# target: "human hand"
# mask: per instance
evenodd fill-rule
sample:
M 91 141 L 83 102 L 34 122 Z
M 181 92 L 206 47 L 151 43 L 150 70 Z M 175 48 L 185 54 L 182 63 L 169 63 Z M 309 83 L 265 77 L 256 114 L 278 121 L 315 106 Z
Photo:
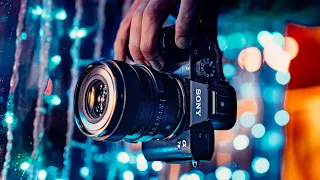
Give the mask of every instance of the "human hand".
M 127 46 L 133 59 L 137 63 L 151 65 L 154 69 L 160 70 L 164 67 L 165 63 L 156 48 L 157 36 L 159 31 L 175 5 L 175 0 L 135 0 L 126 16 L 125 16 L 120 25 L 114 45 L 115 60 L 125 60 Z M 177 18 L 175 30 L 175 40 L 177 47 L 182 49 L 189 47 L 192 41 L 197 23 L 199 18 L 201 8 L 204 0 L 182 0 L 179 13 Z

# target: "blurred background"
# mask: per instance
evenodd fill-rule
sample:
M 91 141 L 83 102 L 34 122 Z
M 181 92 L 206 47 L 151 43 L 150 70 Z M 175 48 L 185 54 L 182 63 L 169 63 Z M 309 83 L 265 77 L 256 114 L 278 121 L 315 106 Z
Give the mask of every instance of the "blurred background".
M 161 162 L 146 162 L 141 152 L 141 144 L 95 142 L 81 134 L 73 121 L 73 94 L 78 75 L 85 66 L 101 57 L 112 58 L 113 54 L 112 47 L 119 24 L 133 0 L 0 0 L 0 162 L 2 179 L 45 179 L 52 180 L 65 179 L 78 180 L 122 179 L 126 180 L 139 179 L 155 180 L 160 179 L 224 180 L 275 179 L 317 179 L 320 171 L 320 69 L 320 27 L 319 1 L 315 0 L 304 1 L 276 0 L 241 0 L 237 1 L 229 0 L 217 3 L 221 6 L 218 29 L 218 44 L 224 54 L 223 61 L 223 70 L 226 77 L 236 90 L 238 100 L 237 123 L 230 131 L 215 131 L 215 152 L 211 161 L 201 163 L 199 168 L 193 168 L 190 164 L 172 165 Z M 170 16 L 169 21 L 174 22 L 175 18 Z

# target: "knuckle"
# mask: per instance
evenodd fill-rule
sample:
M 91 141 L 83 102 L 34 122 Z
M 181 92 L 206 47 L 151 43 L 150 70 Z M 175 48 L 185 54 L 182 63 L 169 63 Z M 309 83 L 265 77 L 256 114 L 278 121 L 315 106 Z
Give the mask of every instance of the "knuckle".
M 154 48 L 153 50 L 152 46 L 144 45 L 145 44 L 141 45 L 140 46 L 140 50 L 143 55 L 149 60 L 153 53 L 154 53 Z
M 136 54 L 140 52 L 140 47 L 136 45 L 132 44 L 129 44 L 129 50 L 131 54 Z
M 151 23 L 155 23 L 153 22 L 157 21 L 158 17 L 157 14 L 154 9 L 150 8 L 146 8 L 143 14 L 143 18 L 147 20 L 147 22 Z

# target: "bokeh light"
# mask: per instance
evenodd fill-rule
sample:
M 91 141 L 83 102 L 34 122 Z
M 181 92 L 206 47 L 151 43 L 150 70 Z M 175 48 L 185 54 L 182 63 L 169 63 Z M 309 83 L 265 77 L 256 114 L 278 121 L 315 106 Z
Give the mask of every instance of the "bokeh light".
M 122 163 L 128 163 L 130 159 L 128 153 L 124 152 L 120 152 L 117 157 L 118 161 Z
M 265 158 L 261 157 L 256 157 L 252 162 L 252 168 L 254 171 L 255 172 L 261 174 L 265 173 L 269 170 L 270 166 L 270 165 L 269 161 Z
M 181 174 L 180 180 L 189 180 L 188 177 L 190 176 L 187 174 L 183 174 L 182 176 Z
M 244 170 L 237 170 L 233 172 L 232 176 L 232 180 L 249 180 L 249 176 L 248 172 L 247 172 Z
M 249 72 L 254 72 L 258 70 L 261 66 L 262 62 L 262 58 L 261 53 L 259 49 L 255 47 L 249 47 L 247 48 L 242 50 L 239 55 L 238 58 L 238 63 L 241 68 Z
M 21 35 L 21 40 L 27 40 L 28 36 L 26 32 L 22 32 Z
M 13 114 L 11 113 L 6 113 L 5 116 L 5 122 L 8 124 L 12 124 L 14 119 Z
M 161 171 L 163 167 L 163 166 L 162 162 L 158 161 L 154 161 L 152 164 L 152 169 L 155 171 Z
M 252 135 L 256 138 L 260 138 L 264 136 L 265 132 L 266 131 L 264 126 L 261 124 L 257 124 L 253 126 L 251 130 Z
M 134 179 L 134 175 L 133 172 L 129 171 L 125 171 L 123 174 L 123 176 L 124 180 L 133 180 Z
M 54 95 L 50 95 L 46 97 L 46 99 L 47 103 L 53 106 L 57 106 L 61 104 L 61 99 L 58 95 L 52 94 Z
M 218 35 L 217 37 L 218 45 L 221 51 L 225 51 L 228 47 L 227 40 L 223 35 Z
M 278 32 L 274 32 L 273 34 L 272 32 L 272 35 L 274 43 L 279 44 L 277 45 L 283 46 L 284 44 L 284 38 L 282 34 Z
M 77 34 L 78 38 L 83 38 L 87 36 L 88 35 L 88 31 L 84 28 L 82 28 L 78 30 L 76 34 Z
M 266 102 L 276 104 L 280 103 L 282 99 L 282 90 L 278 88 L 274 87 L 265 87 L 263 90 L 263 98 Z
M 278 71 L 275 76 L 277 82 L 282 85 L 285 85 L 289 83 L 291 76 L 289 72 L 284 72 Z
M 238 135 L 234 138 L 233 143 L 234 148 L 237 150 L 244 150 L 247 146 L 248 148 L 249 143 L 249 139 L 248 136 L 241 134 L 239 135 Z
M 275 122 L 280 126 L 285 126 L 289 121 L 290 117 L 288 112 L 284 110 L 282 110 L 278 111 L 275 115 Z
M 59 20 L 63 20 L 67 19 L 67 14 L 65 10 L 63 9 L 59 10 L 55 15 L 55 18 Z
M 298 54 L 299 50 L 299 46 L 297 41 L 294 38 L 290 37 L 285 37 L 284 39 L 285 45 L 284 43 L 284 48 L 290 55 L 290 60 L 294 59 Z
M 188 180 L 200 180 L 200 176 L 198 174 L 194 173 L 193 173 L 188 176 Z
M 54 66 L 55 66 L 59 65 L 62 59 L 60 55 L 54 55 L 53 57 L 52 55 L 51 61 Z
M 257 37 L 258 41 L 262 47 L 265 47 L 273 43 L 273 38 L 271 33 L 267 31 L 262 31 L 258 33 Z
M 32 8 L 32 11 L 31 11 L 33 15 L 37 15 L 37 16 L 42 14 L 43 11 L 41 7 L 40 6 L 36 6 L 33 10 Z
M 38 173 L 38 179 L 42 180 L 46 179 L 47 175 L 47 172 L 44 170 L 40 170 Z
M 228 180 L 232 177 L 232 173 L 230 169 L 226 167 L 222 166 L 221 166 L 217 168 L 215 172 L 215 175 L 218 180 Z
M 248 128 L 254 125 L 254 124 L 256 120 L 255 114 L 252 112 L 244 112 L 240 117 L 240 121 L 241 125 L 247 128 Z
M 89 173 L 89 168 L 87 167 L 81 167 L 80 169 L 80 173 L 81 177 L 85 178 L 88 177 L 90 172 Z
M 259 113 L 258 112 L 258 107 L 257 103 L 255 99 L 241 99 L 237 101 L 237 119 L 240 119 L 240 116 L 245 112 L 251 112 L 255 114 Z
M 240 87 L 240 93 L 243 98 L 251 98 L 256 96 L 256 95 L 253 85 L 250 83 L 243 83 Z
M 225 77 L 229 79 L 230 78 L 235 75 L 236 71 L 235 67 L 231 64 L 224 64 L 223 67 L 223 72 Z
M 264 136 L 261 142 L 263 146 L 262 145 L 262 149 L 267 150 L 276 150 L 280 149 L 283 145 L 284 143 L 284 139 L 283 135 L 279 132 L 275 131 L 268 131 Z
M 273 69 L 278 71 L 287 72 L 292 58 L 291 57 L 290 53 L 283 49 L 283 47 L 277 44 L 274 43 L 270 45 L 269 45 L 263 49 L 264 59 L 269 66 Z
M 136 158 L 137 165 L 137 169 L 140 171 L 146 171 L 148 168 L 148 164 L 146 160 L 142 154 L 139 154 Z
M 20 168 L 25 171 L 26 170 L 30 167 L 30 164 L 27 162 L 23 162 L 22 164 L 21 162 Z

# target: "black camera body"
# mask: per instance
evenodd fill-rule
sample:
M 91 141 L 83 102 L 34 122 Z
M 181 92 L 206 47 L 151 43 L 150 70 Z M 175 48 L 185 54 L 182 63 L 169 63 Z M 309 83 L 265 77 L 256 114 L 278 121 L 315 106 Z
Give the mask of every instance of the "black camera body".
M 81 131 L 86 135 L 100 141 L 105 140 L 114 142 L 122 140 L 133 143 L 142 141 L 142 150 L 146 159 L 150 161 L 163 161 L 173 163 L 194 162 L 211 159 L 214 151 L 214 130 L 226 130 L 232 128 L 236 121 L 237 102 L 234 88 L 225 80 L 222 69 L 222 55 L 217 42 L 217 11 L 205 7 L 199 21 L 193 42 L 188 49 L 181 50 L 176 47 L 174 39 L 175 27 L 169 27 L 162 30 L 158 37 L 158 49 L 165 61 L 177 63 L 184 62 L 189 62 L 188 76 L 182 77 L 169 73 L 160 73 L 150 67 L 138 65 L 130 65 L 120 61 L 108 60 L 99 61 L 89 65 L 80 76 L 76 88 L 74 106 L 76 123 Z M 214 7 L 212 1 L 208 1 L 207 7 Z
M 162 30 L 158 46 L 163 57 L 170 62 L 182 62 L 189 58 L 189 76 L 183 78 L 186 90 L 188 109 L 186 115 L 187 125 L 183 131 L 173 139 L 161 141 L 154 140 L 142 143 L 142 149 L 146 159 L 151 161 L 158 160 L 169 162 L 183 162 L 188 161 L 211 160 L 214 150 L 214 130 L 227 130 L 234 126 L 236 119 L 237 103 L 235 89 L 225 80 L 222 69 L 222 54 L 219 48 L 212 29 L 200 24 L 198 28 L 192 45 L 187 50 L 181 50 L 176 47 L 174 41 L 174 27 L 170 27 Z

